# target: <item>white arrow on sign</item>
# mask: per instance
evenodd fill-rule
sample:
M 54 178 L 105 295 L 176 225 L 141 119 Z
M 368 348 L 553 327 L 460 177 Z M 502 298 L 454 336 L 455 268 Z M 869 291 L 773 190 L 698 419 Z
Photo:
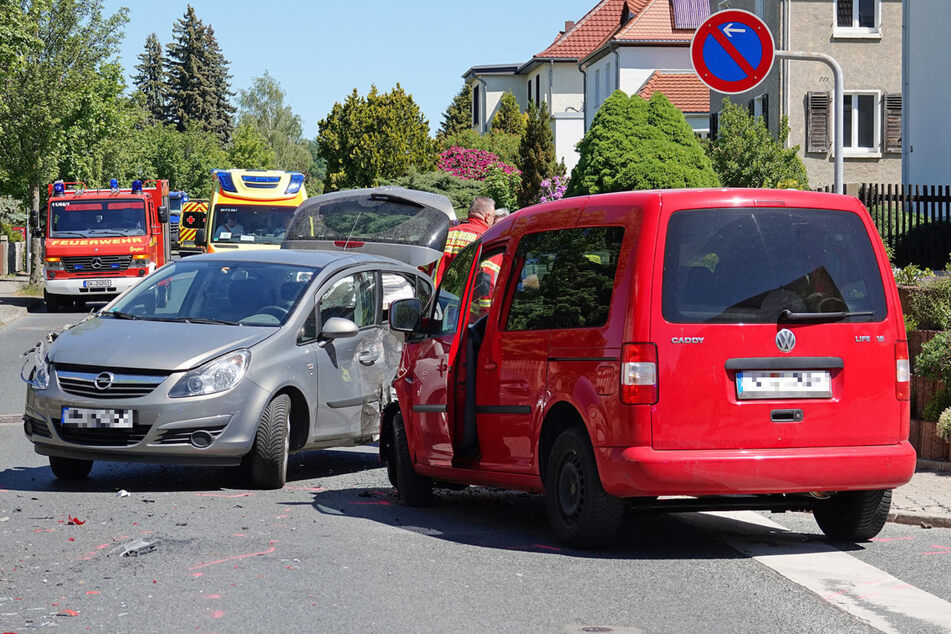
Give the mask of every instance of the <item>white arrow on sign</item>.
M 733 33 L 745 33 L 745 28 L 739 27 L 735 27 L 732 22 L 725 25 L 723 31 L 728 37 L 732 38 Z

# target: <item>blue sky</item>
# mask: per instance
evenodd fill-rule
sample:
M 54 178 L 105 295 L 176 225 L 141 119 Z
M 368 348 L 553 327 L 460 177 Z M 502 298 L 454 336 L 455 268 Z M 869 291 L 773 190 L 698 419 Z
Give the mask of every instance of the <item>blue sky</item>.
M 318 121 L 326 116 L 335 102 L 344 100 L 354 87 L 364 95 L 373 83 L 384 92 L 399 82 L 415 98 L 435 133 L 449 102 L 462 86 L 462 74 L 473 65 L 525 62 L 549 45 L 567 20 L 579 20 L 597 0 L 483 0 L 479 2 L 443 0 L 421 0 L 345 2 L 272 0 L 191 0 L 199 18 L 213 26 L 224 56 L 231 62 L 232 88 L 236 93 L 249 87 L 252 80 L 268 71 L 286 91 L 286 102 L 303 118 L 305 137 L 316 137 Z M 130 14 L 119 56 L 128 78 L 132 75 L 148 34 L 155 32 L 164 48 L 172 39 L 172 24 L 184 15 L 187 2 L 139 0 L 104 0 L 108 14 L 127 6 Z

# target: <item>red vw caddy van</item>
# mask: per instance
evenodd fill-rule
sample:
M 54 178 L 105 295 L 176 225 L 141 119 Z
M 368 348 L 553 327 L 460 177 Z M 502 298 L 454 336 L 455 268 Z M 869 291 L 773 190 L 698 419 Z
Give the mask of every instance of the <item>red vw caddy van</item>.
M 592 546 L 617 532 L 626 502 L 650 508 L 812 510 L 822 531 L 833 539 L 866 540 L 880 532 L 890 506 L 891 490 L 912 478 L 916 457 L 909 442 L 909 361 L 901 310 L 886 254 L 867 211 L 854 197 L 799 191 L 722 189 L 641 191 L 572 198 L 526 208 L 496 224 L 450 264 L 435 300 L 424 315 L 418 300 L 395 301 L 390 310 L 391 327 L 409 334 L 395 382 L 399 402 L 382 414 L 380 452 L 402 504 L 425 504 L 432 498 L 433 483 L 471 484 L 544 492 L 551 525 L 560 542 L 577 547 Z M 497 277 L 488 262 L 502 262 Z

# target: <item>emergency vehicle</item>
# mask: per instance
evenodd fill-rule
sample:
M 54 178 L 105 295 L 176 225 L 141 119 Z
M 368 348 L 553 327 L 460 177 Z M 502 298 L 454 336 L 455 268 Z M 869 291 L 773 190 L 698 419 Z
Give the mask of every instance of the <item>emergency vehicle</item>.
M 198 230 L 206 225 L 209 202 L 206 198 L 198 200 L 189 200 L 182 205 L 181 217 L 179 225 L 178 246 L 180 254 L 184 256 L 203 252 L 203 249 L 195 244 L 196 235 Z
M 232 249 L 279 249 L 294 211 L 307 198 L 303 173 L 265 170 L 229 169 L 213 171 L 216 185 L 209 205 L 206 224 L 196 232 L 195 244 L 210 252 Z
M 120 189 L 116 179 L 111 179 L 109 189 L 88 189 L 84 183 L 58 181 L 48 186 L 49 199 L 45 238 L 45 281 L 44 296 L 48 312 L 55 312 L 66 302 L 83 303 L 111 298 L 137 283 L 141 278 L 167 262 L 171 253 L 169 222 L 169 186 L 167 180 L 133 181 L 130 189 Z

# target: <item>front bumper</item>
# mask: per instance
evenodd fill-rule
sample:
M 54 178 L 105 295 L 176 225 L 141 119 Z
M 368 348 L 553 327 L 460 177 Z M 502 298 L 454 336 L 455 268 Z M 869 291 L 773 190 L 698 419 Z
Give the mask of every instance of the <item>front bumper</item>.
M 605 491 L 617 497 L 665 496 L 676 495 L 700 496 L 708 495 L 766 494 L 892 489 L 908 482 L 914 474 L 917 456 L 911 444 L 905 441 L 895 445 L 875 446 L 745 450 L 691 450 L 657 451 L 649 447 L 596 448 L 595 452 L 600 477 Z
M 51 295 L 60 295 L 77 297 L 112 296 L 119 294 L 139 283 L 144 277 L 117 276 L 108 278 L 112 284 L 108 287 L 86 288 L 84 282 L 94 280 L 98 278 L 79 278 L 47 279 L 45 283 L 46 292 Z
M 62 390 L 55 374 L 48 389 L 40 392 L 28 387 L 24 419 L 24 429 L 38 454 L 93 460 L 213 465 L 237 465 L 252 447 L 260 416 L 267 404 L 270 395 L 246 377 L 234 389 L 218 394 L 186 398 L 168 398 L 168 392 L 185 373 L 179 372 L 170 375 L 148 395 L 136 398 L 93 399 L 69 394 Z M 63 406 L 97 409 L 122 409 L 135 411 L 132 429 L 83 429 L 61 423 Z M 207 446 L 199 447 L 191 444 L 195 432 L 205 433 L 212 440 Z

